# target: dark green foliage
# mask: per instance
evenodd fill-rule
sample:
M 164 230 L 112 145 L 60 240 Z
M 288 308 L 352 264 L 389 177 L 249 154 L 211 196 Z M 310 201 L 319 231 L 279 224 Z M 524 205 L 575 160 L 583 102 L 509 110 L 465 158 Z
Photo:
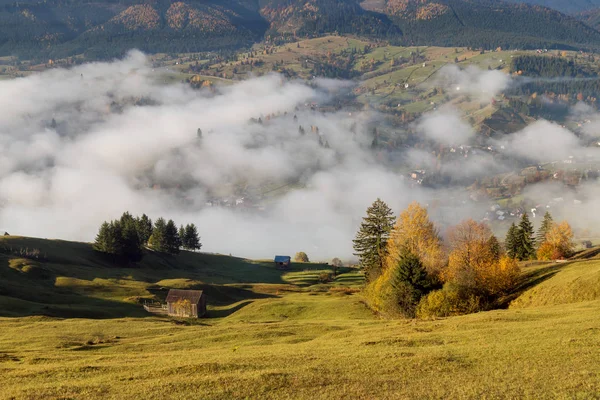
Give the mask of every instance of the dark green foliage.
M 180 248 L 182 244 L 177 227 L 173 220 L 169 220 L 165 227 L 165 238 L 166 252 L 173 254 L 178 254 Z
M 585 69 L 580 65 L 576 64 L 574 60 L 569 60 L 559 57 L 525 55 L 512 58 L 511 66 L 511 72 L 516 72 L 521 71 L 523 75 L 528 76 L 551 78 L 556 77 L 565 77 L 580 78 L 598 76 L 595 72 Z
M 149 247 L 156 251 L 161 252 L 168 253 L 169 248 L 168 248 L 166 236 L 167 236 L 166 229 L 166 222 L 163 217 L 156 219 L 153 230 L 152 234 L 149 239 L 148 243 Z
M 136 224 L 139 238 L 142 244 L 143 245 L 147 244 L 149 239 L 152 234 L 153 225 L 152 224 L 152 220 L 144 213 L 142 216 L 136 219 Z
M 376 279 L 382 272 L 384 259 L 387 253 L 387 244 L 395 219 L 392 211 L 385 202 L 378 198 L 367 210 L 367 216 L 364 218 L 353 242 L 353 246 L 355 251 L 354 255 L 358 256 L 361 266 L 365 272 L 366 279 L 369 281 Z
M 422 296 L 426 294 L 430 287 L 430 283 L 426 271 L 418 257 L 411 253 L 406 253 L 401 255 L 399 260 L 392 273 L 390 282 L 391 286 L 393 305 L 389 305 L 405 317 L 414 317 L 417 306 Z
M 528 260 L 534 258 L 535 254 L 535 245 L 534 230 L 533 226 L 530 221 L 527 213 L 524 213 L 518 227 L 517 241 L 517 245 L 516 258 L 521 261 Z
M 97 251 L 109 254 L 118 255 L 122 254 L 121 230 L 119 221 L 112 221 L 110 222 L 104 222 L 101 226 L 95 240 L 93 247 Z
M 518 245 L 518 227 L 513 223 L 512 223 L 507 233 L 505 241 L 505 245 L 506 251 L 508 256 L 513 259 L 517 257 Z
M 418 256 L 417 256 L 409 252 L 408 253 L 402 254 L 397 264 L 394 279 L 394 285 L 397 285 L 401 283 L 405 283 L 411 286 L 419 295 L 419 297 L 427 291 L 430 285 L 426 270 L 423 265 Z
M 142 246 L 138 234 L 136 220 L 126 211 L 119 220 L 108 222 L 104 222 L 101 226 L 93 246 L 95 250 L 123 258 L 130 261 L 139 261 L 142 257 Z
M 537 233 L 536 240 L 538 246 L 539 246 L 546 241 L 546 236 L 548 232 L 549 232 L 551 228 L 553 223 L 553 219 L 550 213 L 546 212 L 543 219 L 542 223 Z
M 189 224 L 185 227 L 183 235 L 180 235 L 182 241 L 182 245 L 184 249 L 192 251 L 199 250 L 201 247 L 200 238 L 195 224 Z
M 139 261 L 142 257 L 142 243 L 139 237 L 136 220 L 126 211 L 121 217 L 120 222 L 122 245 L 122 252 L 125 257 L 132 261 Z
M 501 260 L 500 259 L 502 255 L 502 248 L 496 236 L 492 235 L 488 240 L 488 245 L 491 252 L 495 261 Z

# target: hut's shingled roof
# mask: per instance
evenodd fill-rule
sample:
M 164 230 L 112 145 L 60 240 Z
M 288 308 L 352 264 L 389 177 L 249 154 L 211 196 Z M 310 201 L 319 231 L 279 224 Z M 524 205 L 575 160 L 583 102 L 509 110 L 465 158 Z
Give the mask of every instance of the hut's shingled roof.
M 279 263 L 280 262 L 287 262 L 291 261 L 291 257 L 289 256 L 275 256 L 274 261 L 275 262 Z
M 170 289 L 168 294 L 166 298 L 166 303 L 172 303 L 176 302 L 180 300 L 188 300 L 192 304 L 198 304 L 203 293 L 203 291 L 199 290 L 188 290 L 174 289 Z

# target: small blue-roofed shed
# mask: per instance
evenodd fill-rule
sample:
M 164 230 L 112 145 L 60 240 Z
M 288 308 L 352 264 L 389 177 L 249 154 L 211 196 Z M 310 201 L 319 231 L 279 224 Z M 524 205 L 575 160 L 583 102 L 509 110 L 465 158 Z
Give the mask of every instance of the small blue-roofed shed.
M 275 256 L 274 261 L 277 268 L 286 269 L 290 267 L 291 263 L 291 257 L 289 256 L 281 256 L 277 255 L 279 256 Z

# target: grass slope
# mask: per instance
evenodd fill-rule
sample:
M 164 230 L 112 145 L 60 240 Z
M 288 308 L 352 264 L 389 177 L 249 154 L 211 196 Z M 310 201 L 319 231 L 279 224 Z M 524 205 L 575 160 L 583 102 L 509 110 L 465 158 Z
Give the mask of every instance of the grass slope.
M 331 283 L 322 283 L 322 276 L 332 271 L 324 264 L 295 264 L 291 271 L 279 271 L 268 262 L 256 262 L 224 256 L 187 253 L 168 258 L 149 253 L 138 268 L 116 267 L 93 252 L 88 244 L 13 237 L 0 238 L 0 248 L 38 248 L 46 260 L 37 262 L 4 253 L 0 255 L 0 309 L 3 315 L 47 314 L 46 316 L 0 317 L 0 398 L 21 399 L 116 398 L 174 399 L 287 398 L 310 399 L 353 398 L 363 399 L 456 398 L 479 399 L 521 398 L 542 399 L 569 398 L 597 398 L 600 388 L 600 300 L 540 307 L 513 308 L 433 321 L 381 321 L 366 308 L 358 292 L 363 276 L 345 268 Z M 137 297 L 160 297 L 168 287 L 201 287 L 208 292 L 210 318 L 186 321 L 138 314 Z M 600 262 L 591 260 L 564 264 L 542 264 L 525 267 L 524 295 L 555 282 L 584 281 L 593 286 L 600 271 Z M 50 315 L 83 317 L 88 313 L 93 317 L 125 316 L 129 318 L 59 318 Z
M 134 316 L 147 316 L 139 304 L 145 301 L 159 301 L 165 298 L 169 288 L 192 288 L 206 290 L 210 315 L 221 316 L 254 299 L 277 296 L 278 291 L 327 290 L 336 286 L 360 285 L 363 279 L 361 275 L 346 269 L 333 282 L 316 286 L 319 273 L 332 271 L 328 265 L 315 263 L 294 263 L 290 271 L 279 271 L 271 261 L 255 261 L 227 256 L 185 252 L 172 256 L 148 252 L 139 264 L 118 266 L 93 250 L 90 244 L 73 242 L 16 237 L 0 237 L 0 275 L 0 316 L 44 315 L 66 317 L 108 318 Z M 22 258 L 18 252 L 39 249 L 40 259 Z
M 515 308 L 536 307 L 569 303 L 573 303 L 600 299 L 600 260 L 587 260 L 564 264 L 551 264 L 536 268 L 529 273 L 541 282 L 525 291 L 518 297 L 512 301 L 510 307 Z
M 306 399 L 355 398 L 359 399 L 460 398 L 481 399 L 520 398 L 543 399 L 568 398 L 595 398 L 600 391 L 600 318 L 599 301 L 535 309 L 495 311 L 437 321 L 378 321 L 354 307 L 352 296 L 337 298 L 324 295 L 295 294 L 288 299 L 298 306 L 318 301 L 322 308 L 279 322 L 271 319 L 272 308 L 253 309 L 252 315 L 264 317 L 261 322 L 230 317 L 200 325 L 178 325 L 163 319 L 65 320 L 35 317 L 0 320 L 2 331 L 0 338 L 0 392 L 4 398 L 34 399 L 65 398 L 227 399 L 231 398 Z

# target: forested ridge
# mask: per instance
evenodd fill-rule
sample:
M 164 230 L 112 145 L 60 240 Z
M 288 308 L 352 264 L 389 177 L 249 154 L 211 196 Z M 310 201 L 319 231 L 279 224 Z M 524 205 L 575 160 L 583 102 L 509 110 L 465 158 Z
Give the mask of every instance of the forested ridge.
M 18 55 L 25 58 L 55 58 L 78 54 L 97 59 L 119 56 L 133 47 L 148 52 L 196 52 L 247 47 L 265 38 L 273 42 L 282 42 L 331 33 L 348 34 L 383 39 L 403 45 L 465 46 L 479 48 L 521 48 L 600 49 L 600 33 L 575 18 L 544 7 L 485 0 L 428 0 L 378 1 L 342 0 L 183 0 L 179 1 L 159 0 L 34 0 L 18 1 L 0 0 L 0 55 Z

